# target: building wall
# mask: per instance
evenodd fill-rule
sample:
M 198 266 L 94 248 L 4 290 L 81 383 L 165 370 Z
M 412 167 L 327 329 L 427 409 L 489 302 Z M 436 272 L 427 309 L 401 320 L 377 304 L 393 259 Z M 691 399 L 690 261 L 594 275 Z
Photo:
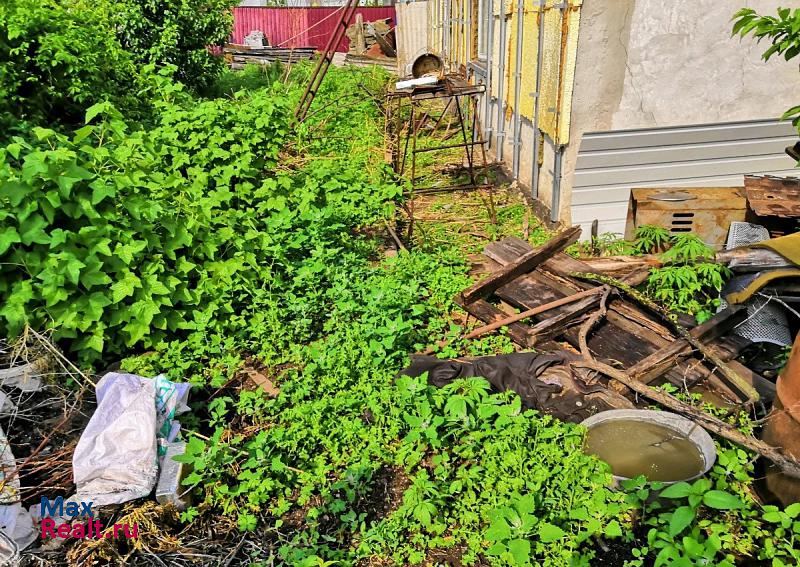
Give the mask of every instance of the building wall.
M 395 4 L 397 23 L 396 36 L 397 54 L 398 76 L 402 78 L 411 75 L 411 66 L 416 58 L 429 51 L 428 33 L 429 27 L 427 1 L 413 2 L 402 1 Z
M 571 100 L 567 134 L 554 142 L 555 133 L 544 136 L 537 196 L 545 207 L 552 207 L 556 154 L 561 143 L 568 140 L 563 149 L 560 202 L 552 218 L 572 222 L 572 189 L 579 150 L 584 133 L 771 120 L 778 118 L 785 109 L 800 102 L 800 75 L 797 64 L 777 58 L 765 63 L 760 56 L 765 47 L 750 39 L 731 38 L 731 17 L 740 7 L 750 5 L 763 13 L 774 13 L 783 0 L 569 0 L 573 10 L 580 10 L 580 27 L 568 40 L 577 35 L 577 54 L 573 63 L 563 51 L 556 61 L 562 68 L 558 79 L 544 62 L 541 95 L 553 92 L 554 80 L 563 81 L 560 101 Z M 493 34 L 489 105 L 481 105 L 481 120 L 493 154 L 513 169 L 513 92 L 515 81 L 515 0 L 493 0 L 491 23 Z M 536 69 L 537 46 L 532 40 L 538 36 L 538 0 L 523 0 L 524 12 L 521 117 L 518 137 L 520 146 L 518 183 L 530 189 L 534 160 L 533 114 L 524 110 L 531 99 L 530 76 Z M 432 51 L 446 47 L 445 34 L 435 34 Z M 431 29 L 437 24 L 436 17 L 455 17 L 442 7 L 430 22 Z M 506 20 L 506 41 L 502 46 L 500 38 L 501 17 Z M 503 92 L 499 92 L 501 57 L 504 61 Z M 485 72 L 475 73 L 476 82 L 485 82 Z M 431 2 L 449 2 L 451 7 L 461 0 L 427 0 Z M 562 75 L 574 65 L 574 79 Z M 451 61 L 451 68 L 456 68 L 465 61 Z M 557 2 L 545 0 L 546 10 Z M 786 136 L 783 128 L 774 136 Z
M 796 63 L 777 58 L 764 62 L 760 55 L 766 47 L 749 38 L 731 38 L 731 16 L 741 7 L 748 4 L 763 13 L 774 13 L 782 0 L 671 0 L 584 0 L 576 69 L 571 142 L 566 151 L 564 167 L 564 202 L 570 202 L 578 153 L 584 133 L 719 123 L 734 123 L 778 118 L 787 108 L 800 102 L 800 74 Z M 562 206 L 561 217 L 570 221 L 570 209 Z M 793 165 L 787 155 L 785 170 Z

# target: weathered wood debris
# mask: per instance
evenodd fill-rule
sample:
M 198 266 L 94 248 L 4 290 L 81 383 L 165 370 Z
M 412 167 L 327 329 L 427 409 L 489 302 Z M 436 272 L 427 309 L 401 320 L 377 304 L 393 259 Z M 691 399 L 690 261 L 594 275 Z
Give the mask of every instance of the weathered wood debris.
M 746 308 L 733 304 L 700 325 L 692 325 L 665 311 L 635 290 L 635 286 L 645 281 L 655 261 L 651 256 L 635 262 L 614 261 L 614 269 L 608 270 L 609 262 L 585 262 L 566 255 L 563 250 L 577 240 L 580 230 L 573 226 L 535 249 L 521 239 L 512 237 L 488 244 L 481 255 L 473 256 L 473 274 L 478 281 L 459 295 L 455 301 L 471 315 L 486 324 L 467 335 L 470 339 L 506 326 L 510 339 L 525 349 L 572 353 L 572 370 L 589 383 L 604 383 L 610 390 L 620 394 L 620 407 L 657 403 L 694 420 L 710 431 L 765 456 L 789 474 L 800 477 L 800 462 L 780 449 L 742 433 L 729 424 L 708 414 L 655 386 L 671 383 L 682 391 L 701 394 L 704 400 L 724 408 L 745 409 L 756 403 L 771 403 L 775 395 L 775 384 L 735 360 L 749 343 L 729 332 L 746 317 Z

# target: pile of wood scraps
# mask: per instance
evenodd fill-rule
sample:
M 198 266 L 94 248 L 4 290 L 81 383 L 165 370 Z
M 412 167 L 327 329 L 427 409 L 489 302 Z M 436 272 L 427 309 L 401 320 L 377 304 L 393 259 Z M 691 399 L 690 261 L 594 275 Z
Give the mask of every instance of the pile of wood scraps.
M 754 374 L 734 360 L 744 346 L 742 340 L 724 334 L 743 318 L 742 309 L 734 307 L 719 313 L 709 321 L 691 330 L 691 338 L 685 338 L 661 316 L 625 292 L 647 279 L 647 267 L 638 267 L 618 282 L 625 285 L 622 291 L 613 280 L 584 262 L 568 256 L 560 251 L 577 240 L 580 230 L 577 226 L 564 232 L 536 250 L 520 239 L 510 238 L 487 245 L 482 256 L 476 258 L 476 270 L 487 276 L 457 297 L 458 303 L 473 316 L 487 323 L 498 323 L 516 315 L 515 310 L 532 311 L 527 324 L 520 321 L 509 323 L 509 334 L 516 343 L 526 348 L 554 347 L 553 339 L 561 339 L 576 349 L 584 348 L 583 354 L 627 371 L 646 384 L 669 382 L 683 389 L 692 389 L 729 404 L 747 403 L 758 397 L 758 390 L 769 399 L 774 390 L 770 382 Z M 708 366 L 709 355 L 743 379 L 734 383 L 718 369 Z M 581 329 L 581 325 L 599 314 L 591 332 Z M 702 345 L 692 347 L 690 341 Z
M 292 64 L 304 60 L 312 59 L 316 50 L 314 47 L 295 47 L 291 48 L 267 46 L 259 47 L 250 47 L 246 45 L 228 44 L 223 49 L 224 57 L 232 69 L 242 69 L 248 64 L 252 64 L 267 65 L 277 61 L 287 64 Z
M 378 65 L 396 74 L 397 57 L 394 27 L 390 19 L 378 20 L 364 23 L 362 14 L 358 13 L 353 24 L 348 27 L 346 33 L 349 40 L 349 48 L 344 60 L 346 64 L 359 66 Z
M 704 400 L 725 408 L 747 408 L 756 403 L 772 403 L 776 385 L 735 360 L 748 343 L 728 332 L 747 316 L 741 305 L 731 305 L 701 325 L 694 326 L 665 311 L 634 289 L 648 277 L 649 265 L 643 264 L 627 269 L 621 279 L 613 278 L 584 262 L 566 255 L 563 250 L 579 238 L 580 228 L 572 227 L 536 249 L 517 237 L 487 244 L 482 255 L 473 258 L 473 274 L 480 279 L 455 299 L 469 314 L 487 324 L 466 336 L 470 338 L 504 327 L 513 341 L 523 348 L 549 352 L 570 352 L 572 369 L 587 383 L 601 383 L 620 395 L 619 407 L 646 406 L 654 401 L 695 420 L 709 430 L 760 453 L 786 469 L 800 475 L 800 463 L 763 442 L 748 436 L 654 386 L 670 383 L 681 391 L 701 394 Z

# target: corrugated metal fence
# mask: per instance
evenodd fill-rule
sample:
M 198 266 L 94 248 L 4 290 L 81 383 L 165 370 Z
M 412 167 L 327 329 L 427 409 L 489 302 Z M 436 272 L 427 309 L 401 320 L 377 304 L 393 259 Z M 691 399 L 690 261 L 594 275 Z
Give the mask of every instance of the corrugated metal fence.
M 320 49 L 324 48 L 338 21 L 340 8 L 324 7 L 236 7 L 234 11 L 233 43 L 243 43 L 244 37 L 254 30 L 262 31 L 271 45 L 290 47 L 312 46 Z M 356 13 L 362 13 L 364 21 L 373 21 L 390 18 L 394 25 L 396 21 L 395 10 L 393 6 L 385 7 L 366 7 L 358 8 Z M 345 36 L 335 50 L 341 52 L 346 52 L 348 48 L 348 40 Z

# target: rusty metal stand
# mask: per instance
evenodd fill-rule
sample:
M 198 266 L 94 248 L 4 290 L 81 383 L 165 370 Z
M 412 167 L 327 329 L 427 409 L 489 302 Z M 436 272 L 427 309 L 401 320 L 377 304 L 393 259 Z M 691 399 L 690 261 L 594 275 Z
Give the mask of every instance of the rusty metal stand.
M 450 76 L 438 85 L 413 89 L 389 91 L 387 95 L 386 157 L 391 161 L 396 176 L 409 180 L 410 188 L 406 193 L 407 199 L 402 205 L 408 217 L 406 240 L 411 245 L 415 221 L 414 214 L 416 196 L 450 192 L 489 189 L 488 206 L 492 220 L 496 223 L 496 215 L 494 209 L 493 187 L 489 179 L 485 144 L 477 124 L 478 99 L 485 91 L 484 85 L 468 85 L 461 78 Z M 454 148 L 463 148 L 466 159 L 469 184 L 417 187 L 417 154 L 447 150 Z M 431 129 L 435 133 L 453 104 L 455 108 L 456 135 L 460 132 L 463 142 L 418 148 L 419 133 L 430 117 L 429 110 L 424 110 L 424 101 L 440 100 L 445 103 L 440 115 Z M 448 139 L 454 119 L 451 111 L 444 142 Z M 475 147 L 480 147 L 480 164 L 476 163 Z M 404 125 L 404 110 L 408 108 L 408 120 Z M 410 176 L 406 174 L 410 156 Z
M 387 95 L 390 104 L 396 99 L 394 133 L 389 150 L 394 171 L 400 178 L 407 178 L 410 183 L 410 196 L 448 192 L 473 190 L 491 187 L 487 171 L 488 161 L 486 155 L 485 143 L 477 126 L 477 106 L 479 96 L 485 92 L 484 85 L 459 85 L 448 79 L 443 83 L 433 88 L 391 91 Z M 463 148 L 466 159 L 470 183 L 460 185 L 417 187 L 417 154 L 440 151 L 454 148 Z M 461 132 L 462 142 L 421 148 L 417 147 L 419 132 L 429 118 L 428 112 L 423 112 L 421 102 L 436 99 L 446 101 L 441 115 L 433 127 L 433 132 L 438 128 L 451 106 L 454 105 L 456 116 L 456 128 Z M 409 106 L 409 118 L 406 126 L 402 124 L 403 106 Z M 480 147 L 480 164 L 476 163 L 475 147 Z M 405 175 L 410 157 L 410 175 Z M 470 131 L 466 128 L 470 123 Z

